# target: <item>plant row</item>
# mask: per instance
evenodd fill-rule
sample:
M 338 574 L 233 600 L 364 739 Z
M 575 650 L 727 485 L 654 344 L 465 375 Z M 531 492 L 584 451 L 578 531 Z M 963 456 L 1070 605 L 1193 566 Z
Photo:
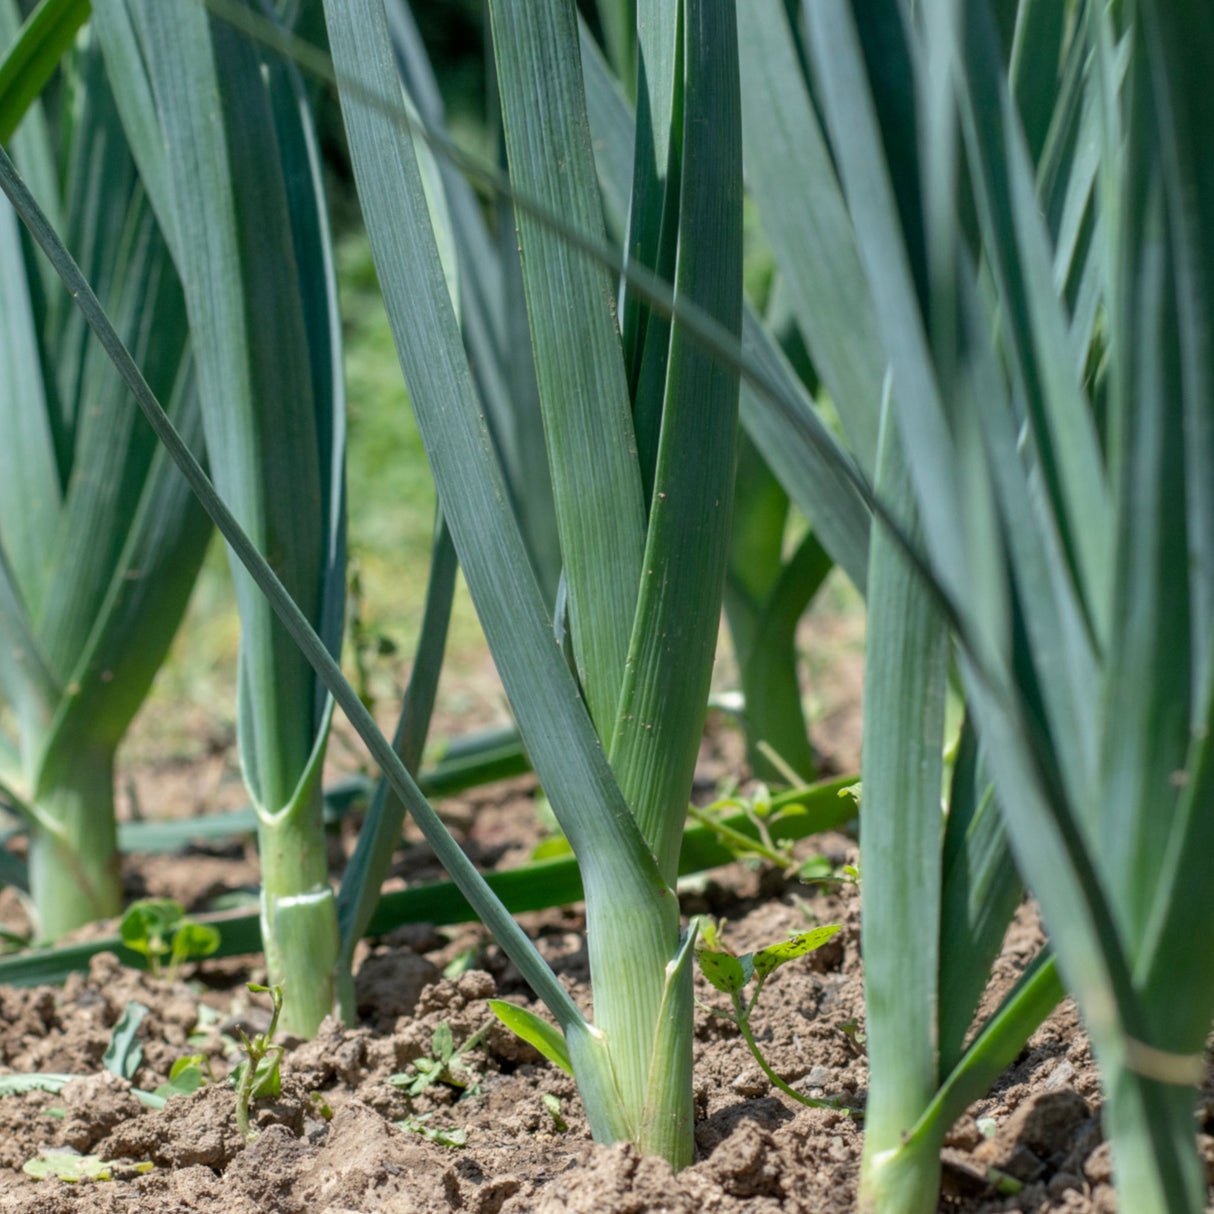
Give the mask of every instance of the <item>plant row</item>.
M 468 155 L 447 138 L 440 91 L 405 1 L 43 0 L 29 12 L 0 0 L 0 184 L 13 206 L 0 211 L 0 684 L 7 707 L 0 780 L 29 829 L 29 892 L 47 938 L 121 909 L 112 757 L 175 632 L 213 521 L 228 543 L 241 622 L 237 732 L 262 860 L 260 934 L 289 1029 L 308 1035 L 334 1007 L 350 1012 L 352 946 L 369 924 L 406 811 L 556 1022 L 503 1006 L 498 1014 L 574 1074 L 596 1139 L 633 1141 L 681 1168 L 693 1155 L 691 956 L 699 950 L 745 1017 L 741 986 L 777 954 L 732 959 L 681 921 L 675 887 L 722 608 L 737 652 L 754 769 L 798 786 L 816 776 L 797 685 L 795 624 L 834 565 L 866 595 L 868 618 L 860 869 L 870 1077 L 860 1206 L 877 1212 L 936 1209 L 943 1137 L 1067 991 L 1076 998 L 1099 1061 L 1122 1208 L 1149 1213 L 1204 1208 L 1193 1108 L 1214 1002 L 1214 889 L 1202 869 L 1214 832 L 1209 745 L 1214 682 L 1214 182 L 1209 163 L 1214 27 L 1201 3 L 1079 0 L 597 0 L 598 42 L 570 0 L 489 0 L 499 166 Z M 384 737 L 341 671 L 346 499 L 341 325 L 314 110 L 334 90 L 387 315 L 440 504 L 418 653 L 394 740 Z M 415 781 L 433 706 L 457 564 L 463 570 L 526 751 L 579 867 L 594 993 L 592 1024 L 444 828 Z M 384 775 L 339 891 L 327 880 L 320 773 L 333 709 L 346 713 Z M 993 1015 L 974 1021 L 1004 931 L 1026 887 L 1037 900 L 1051 941 Z M 771 259 L 761 298 L 743 292 L 743 213 L 749 194 Z M 945 729 L 949 695 L 964 707 L 956 738 Z

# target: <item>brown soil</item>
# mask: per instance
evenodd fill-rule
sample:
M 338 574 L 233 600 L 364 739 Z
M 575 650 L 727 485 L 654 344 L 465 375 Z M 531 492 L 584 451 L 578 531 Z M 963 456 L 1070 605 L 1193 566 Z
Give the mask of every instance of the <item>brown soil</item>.
M 260 1136 L 246 1147 L 235 1129 L 235 1095 L 222 1080 L 235 1060 L 228 1032 L 264 1028 L 267 1012 L 243 987 L 259 958 L 201 964 L 185 980 L 171 983 L 123 969 L 104 953 L 63 988 L 0 989 L 0 1073 L 40 1071 L 82 1075 L 60 1091 L 0 1097 L 0 1212 L 48 1214 L 64 1211 L 337 1214 L 353 1211 L 584 1214 L 838 1212 L 854 1210 L 861 1138 L 858 1122 L 841 1112 L 804 1108 L 770 1088 L 733 1026 L 700 1007 L 696 1027 L 697 1162 L 680 1174 L 628 1147 L 591 1144 L 573 1082 L 492 1021 L 485 999 L 496 994 L 526 1000 L 518 975 L 478 927 L 440 934 L 410 926 L 364 950 L 358 974 L 360 1025 L 349 1029 L 328 1021 L 315 1042 L 286 1041 L 283 1095 L 256 1107 Z M 1107 1211 L 1113 1209 L 1107 1149 L 1101 1145 L 1097 1075 L 1074 1012 L 1066 1005 L 1047 1022 L 989 1097 L 975 1106 L 949 1137 L 941 1210 Z M 858 898 L 851 887 L 823 892 L 737 863 L 684 890 L 685 910 L 728 916 L 727 938 L 738 951 L 760 947 L 815 922 L 844 925 L 834 942 L 774 976 L 754 1019 L 755 1032 L 773 1068 L 800 1092 L 862 1109 L 868 1073 L 852 1024 L 862 1027 Z M 438 1083 L 416 1098 L 388 1081 L 430 1050 L 434 1030 L 445 1022 L 458 1045 L 489 1024 L 483 1045 L 466 1055 L 473 1091 Z M 579 1000 L 588 996 L 580 912 L 576 908 L 531 915 L 527 926 Z M 519 792 L 488 807 L 472 797 L 451 815 L 485 859 L 511 853 L 505 824 L 534 820 Z M 66 1148 L 116 1161 L 114 1181 L 76 1184 L 25 1177 L 21 1165 L 47 1148 Z M 149 1112 L 131 1092 L 164 1082 L 175 1059 L 193 1051 L 207 1054 L 218 1082 Z M 113 1026 L 131 999 L 150 1009 L 139 1033 L 145 1056 L 131 1084 L 101 1069 Z M 1009 981 L 1040 941 L 1027 906 L 1010 930 L 995 982 Z M 996 1198 L 980 1178 L 992 1164 L 1028 1182 L 1017 1198 Z M 214 890 L 223 856 L 178 859 L 203 879 L 192 888 Z M 855 859 L 854 843 L 842 835 L 813 841 L 834 864 Z M 411 1119 L 429 1130 L 464 1130 L 467 1146 L 449 1147 L 399 1125 Z M 176 882 L 161 858 L 138 877 L 154 893 Z M 473 944 L 477 968 L 446 980 L 440 970 Z M 248 859 L 229 859 L 235 884 L 249 880 Z M 699 998 L 711 1005 L 715 994 L 697 976 Z M 405 851 L 413 870 L 424 849 Z
M 62 988 L 0 989 L 0 1075 L 40 1071 L 80 1075 L 59 1092 L 0 1096 L 0 1214 L 177 1214 L 448 1214 L 794 1214 L 841 1214 L 854 1210 L 862 1137 L 860 1122 L 840 1111 L 805 1108 L 770 1087 L 733 1025 L 700 1006 L 696 1024 L 696 1162 L 678 1175 L 629 1146 L 603 1147 L 591 1143 L 573 1081 L 494 1022 L 485 1000 L 495 994 L 525 1002 L 530 998 L 517 972 L 479 926 L 435 931 L 412 925 L 361 948 L 357 960 L 358 1026 L 326 1022 L 315 1042 L 285 1041 L 282 1095 L 256 1105 L 257 1140 L 246 1146 L 236 1130 L 234 1093 L 223 1080 L 239 1057 L 232 1035 L 265 1029 L 269 1011 L 244 983 L 264 978 L 260 957 L 203 962 L 174 983 L 126 970 L 104 953 Z M 965 1214 L 1010 1210 L 1104 1214 L 1115 1209 L 1108 1150 L 1100 1138 L 1098 1076 L 1074 1008 L 1066 1003 L 1046 1022 L 988 1096 L 970 1109 L 947 1140 L 940 1209 Z M 799 884 L 739 862 L 682 887 L 683 911 L 727 917 L 726 938 L 738 952 L 760 947 L 817 923 L 840 923 L 843 930 L 826 947 L 773 976 L 752 1023 L 773 1069 L 802 1094 L 862 1110 L 866 1094 L 858 896 L 854 887 Z M 440 810 L 471 856 L 483 865 L 508 866 L 524 860 L 540 833 L 530 778 L 447 801 Z M 250 841 L 168 857 L 134 857 L 128 884 L 133 896 L 175 896 L 197 911 L 223 890 L 255 887 L 258 872 Z M 139 767 L 135 799 L 150 815 L 164 813 L 166 801 L 220 807 L 241 802 L 228 739 L 216 738 L 181 763 Z M 580 907 L 523 917 L 543 953 L 584 1006 L 590 995 Z M 858 758 L 858 658 L 840 688 L 827 687 L 814 714 L 815 737 L 832 770 L 852 770 Z M 487 1026 L 481 1045 L 464 1055 L 466 1090 L 440 1082 L 413 1098 L 389 1077 L 409 1075 L 444 1023 L 458 1046 Z M 58 1148 L 113 1160 L 113 1180 L 74 1184 L 24 1175 L 23 1163 Z M 101 1063 L 114 1026 L 131 1000 L 150 1009 L 138 1032 L 144 1056 L 131 1084 L 106 1072 Z M 175 1059 L 205 1053 L 217 1081 L 151 1112 L 132 1093 L 165 1082 Z M 1008 932 L 987 998 L 1005 990 L 1042 942 L 1032 909 L 1025 905 Z M 736 733 L 714 728 L 703 753 L 697 789 L 703 796 L 745 760 Z M 389 884 L 436 879 L 434 857 L 409 827 Z M 800 855 L 822 854 L 835 866 L 856 860 L 854 840 L 836 834 L 804 842 Z M 1025 1182 L 1017 1197 L 998 1197 L 983 1179 L 992 1165 Z M 0 894 L 0 921 L 20 930 L 20 907 Z M 351 823 L 332 847 L 336 872 L 351 848 Z M 421 1131 L 465 1134 L 462 1148 L 427 1138 Z M 470 954 L 474 967 L 450 979 L 441 971 Z M 711 1006 L 718 998 L 697 974 L 697 997 Z

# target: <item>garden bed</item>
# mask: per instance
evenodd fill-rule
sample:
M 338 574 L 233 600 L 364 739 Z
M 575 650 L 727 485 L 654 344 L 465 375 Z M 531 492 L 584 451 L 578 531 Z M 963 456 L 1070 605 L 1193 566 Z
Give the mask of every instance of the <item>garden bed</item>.
M 282 1095 L 256 1104 L 257 1141 L 245 1147 L 235 1125 L 235 1093 L 222 1081 L 233 1062 L 231 1035 L 265 1029 L 269 1012 L 243 985 L 262 976 L 259 956 L 201 963 L 174 982 L 123 969 L 106 953 L 63 988 L 0 989 L 0 1069 L 85 1075 L 56 1093 L 37 1091 L 0 1098 L 0 1211 L 46 1214 L 56 1211 L 203 1212 L 467 1211 L 471 1214 L 672 1212 L 849 1211 L 854 1209 L 862 1133 L 857 1120 L 838 1110 L 803 1108 L 770 1087 L 733 1025 L 700 1006 L 696 1026 L 697 1161 L 676 1178 L 660 1161 L 591 1143 L 572 1080 L 494 1022 L 485 1000 L 494 994 L 526 1000 L 519 976 L 478 926 L 440 932 L 415 925 L 365 947 L 358 966 L 359 1025 L 347 1029 L 328 1021 L 315 1042 L 284 1041 Z M 726 917 L 726 941 L 739 951 L 760 947 L 815 923 L 841 923 L 842 933 L 817 953 L 785 967 L 770 982 L 752 1024 L 771 1066 L 800 1092 L 861 1110 L 866 1086 L 857 890 L 852 886 L 803 885 L 737 862 L 684 891 L 684 910 Z M 1067 1003 L 1041 1029 L 991 1093 L 954 1129 L 946 1149 L 945 1210 L 1112 1210 L 1108 1152 L 1100 1143 L 1098 1079 L 1085 1039 Z M 505 794 L 482 792 L 452 807 L 471 852 L 489 860 L 526 850 L 536 831 L 527 781 L 516 781 Z M 140 893 L 193 889 L 200 901 L 215 894 L 227 868 L 234 888 L 248 881 L 252 870 L 241 848 L 229 848 L 130 865 Z M 526 924 L 563 981 L 585 1002 L 589 991 L 579 907 L 530 915 Z M 65 1147 L 113 1161 L 113 1180 L 74 1184 L 26 1176 L 21 1166 L 44 1150 Z M 434 1055 L 434 1033 L 445 1024 L 456 1049 L 489 1026 L 454 1072 L 469 1090 L 438 1080 L 413 1097 L 391 1075 L 417 1076 L 417 1059 Z M 130 1092 L 164 1083 L 175 1060 L 192 1052 L 206 1053 L 217 1081 L 152 1112 Z M 116 1023 L 131 1000 L 150 1009 L 140 1028 L 143 1062 L 129 1083 L 103 1070 L 102 1059 Z M 1008 934 L 991 990 L 1004 989 L 1041 942 L 1035 916 L 1026 904 Z M 856 860 L 853 840 L 835 834 L 806 842 L 836 866 Z M 1000 1196 L 986 1179 L 990 1166 L 1026 1182 L 1018 1196 Z M 424 846 L 401 853 L 410 877 L 429 875 Z M 697 975 L 698 998 L 710 1006 L 721 998 Z M 472 966 L 454 978 L 441 975 L 459 957 Z

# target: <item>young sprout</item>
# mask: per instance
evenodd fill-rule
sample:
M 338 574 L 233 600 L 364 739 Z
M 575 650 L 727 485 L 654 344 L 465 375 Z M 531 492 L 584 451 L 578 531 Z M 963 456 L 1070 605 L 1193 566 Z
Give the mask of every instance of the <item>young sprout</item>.
M 771 827 L 782 812 L 798 806 L 808 787 L 798 780 L 794 786 L 774 796 L 765 783 L 759 781 L 748 798 L 728 788 L 720 798 L 705 807 L 690 806 L 688 812 L 692 820 L 712 830 L 722 845 L 729 849 L 737 859 L 756 859 L 776 865 L 788 876 L 796 874 L 801 865 L 794 855 L 795 839 L 775 840 Z M 740 810 L 756 833 L 757 838 L 730 824 L 726 819 L 736 815 Z
M 239 1130 L 245 1141 L 251 1143 L 256 1137 L 256 1131 L 251 1128 L 249 1120 L 250 1101 L 261 1097 L 278 1095 L 281 1085 L 279 1066 L 284 1047 L 271 1045 L 282 1010 L 283 995 L 281 986 L 269 987 L 249 982 L 248 989 L 256 993 L 269 993 L 272 1004 L 272 1015 L 267 1031 L 256 1035 L 251 1039 L 241 1030 L 237 1030 L 247 1055 L 246 1059 L 233 1072 L 230 1080 L 236 1084 L 237 1095 L 236 1116 Z
M 696 949 L 696 957 L 706 978 L 717 990 L 730 996 L 733 1011 L 704 1006 L 708 1011 L 734 1022 L 763 1072 L 774 1086 L 795 1100 L 810 1107 L 841 1109 L 838 1100 L 817 1100 L 797 1092 L 773 1071 L 762 1054 L 750 1028 L 749 1021 L 767 978 L 784 963 L 818 949 L 840 930 L 840 925 L 823 926 L 797 935 L 753 953 L 737 955 L 720 941 L 718 926 L 707 918 L 700 920 L 699 933 L 701 943 Z M 742 992 L 752 978 L 757 981 L 748 1000 Z M 851 1117 L 856 1115 L 854 1110 L 843 1108 Z
M 554 1130 L 559 1133 L 563 1133 L 568 1130 L 568 1126 L 562 1115 L 561 1100 L 554 1094 L 550 1092 L 544 1092 L 541 1097 L 545 1108 L 552 1120 Z
M 168 1082 L 158 1085 L 153 1091 L 153 1095 L 167 1100 L 175 1095 L 190 1095 L 208 1083 L 213 1085 L 216 1081 L 209 1057 L 201 1052 L 177 1058 L 171 1069 Z
M 462 1045 L 456 1048 L 449 1023 L 444 1021 L 437 1028 L 432 1037 L 433 1056 L 421 1056 L 414 1061 L 416 1075 L 395 1074 L 387 1080 L 395 1086 L 404 1087 L 410 1097 L 419 1096 L 438 1083 L 445 1083 L 462 1090 L 470 1096 L 479 1093 L 479 1079 L 463 1064 L 463 1058 L 483 1041 L 493 1021 L 487 1022 Z
M 133 951 L 147 957 L 152 975 L 174 981 L 182 964 L 188 960 L 208 956 L 216 951 L 220 943 L 220 933 L 212 926 L 199 923 L 186 915 L 183 906 L 173 899 L 147 899 L 133 903 L 122 918 L 119 930 L 124 944 Z M 168 957 L 168 970 L 162 969 L 162 961 Z
M 397 1128 L 417 1134 L 438 1145 L 456 1148 L 461 1148 L 467 1145 L 467 1132 L 461 1128 L 440 1129 L 426 1124 L 432 1114 L 414 1115 L 394 1123 Z

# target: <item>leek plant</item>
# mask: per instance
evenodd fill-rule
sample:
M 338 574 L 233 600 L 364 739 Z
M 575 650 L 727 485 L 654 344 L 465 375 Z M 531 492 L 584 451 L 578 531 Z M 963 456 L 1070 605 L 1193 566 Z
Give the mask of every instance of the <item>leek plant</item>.
M 787 283 L 800 274 L 803 285 L 783 291 L 789 307 L 768 311 L 769 334 L 749 312 L 744 368 L 763 374 L 766 392 L 743 388 L 744 423 L 784 487 L 829 543 L 838 562 L 870 597 L 862 859 L 871 1079 L 866 1138 L 872 1153 L 899 1146 L 900 1191 L 890 1210 L 910 1192 L 923 1209 L 934 1209 L 939 1185 L 939 1148 L 952 1122 L 986 1089 L 1062 995 L 1051 959 L 1043 953 L 996 1013 L 978 1027 L 971 1020 L 1020 890 L 974 728 L 966 724 L 950 782 L 946 830 L 940 812 L 944 718 L 944 624 L 902 553 L 909 532 L 869 543 L 867 499 L 875 494 L 861 468 L 876 476 L 883 384 L 875 370 L 886 363 L 852 227 L 798 57 L 795 36 L 782 5 L 747 3 L 740 26 L 743 118 L 751 186 Z M 788 330 L 787 310 L 801 319 L 808 349 L 855 453 L 847 457 L 823 427 L 814 402 L 800 382 L 775 335 Z M 600 88 L 595 126 L 606 198 L 621 160 L 609 147 L 628 120 L 621 102 Z M 875 493 L 881 511 L 907 525 L 896 489 L 897 450 L 887 450 Z M 744 535 L 746 514 L 764 508 L 759 494 L 738 502 L 734 536 Z M 801 233 L 805 197 L 814 199 L 815 229 Z M 745 456 L 738 484 L 763 485 L 745 474 Z
M 0 208 L 0 549 L 0 691 L 9 710 L 0 742 L 0 782 L 29 825 L 28 880 L 37 933 L 47 939 L 121 911 L 122 889 L 114 806 L 114 752 L 152 682 L 183 612 L 205 548 L 209 527 L 183 480 L 140 419 L 133 400 L 63 290 L 4 203 Z M 26 96 L 3 95 L 3 123 L 14 129 L 13 153 L 58 222 L 180 430 L 195 447 L 201 446 L 196 385 L 181 287 L 127 147 L 95 39 L 85 38 L 68 58 L 55 112 Z M 19 31 L 15 0 L 0 0 L 0 45 L 10 46 Z
M 748 379 L 741 387 L 740 410 L 742 425 L 735 481 L 735 505 L 727 563 L 724 605 L 742 685 L 749 757 L 753 771 L 763 779 L 811 778 L 817 767 L 806 729 L 797 670 L 795 626 L 831 568 L 838 565 L 861 591 L 866 577 L 869 511 L 855 483 L 851 458 L 820 417 L 809 389 L 818 381 L 813 366 L 804 362 L 799 331 L 778 283 L 768 304 L 766 325 L 748 304 L 744 316 L 744 345 L 749 358 L 731 360 L 767 383 L 765 393 Z M 589 116 L 608 231 L 623 242 L 627 231 L 636 153 L 636 120 L 621 81 L 615 80 L 595 41 L 582 27 L 582 57 Z M 813 524 L 787 560 L 783 554 L 792 505 Z M 773 763 L 760 744 L 766 741 L 781 761 Z M 750 34 L 744 22 L 738 34 L 744 47 Z M 743 124 L 747 119 L 745 83 L 743 79 Z
M 220 492 L 334 653 L 340 645 L 344 597 L 344 401 L 335 281 L 315 133 L 302 83 L 294 66 L 241 36 L 189 0 L 98 0 L 93 11 L 117 100 L 147 192 L 162 223 L 182 282 L 193 339 L 210 464 Z M 329 884 L 320 777 L 333 702 L 256 587 L 236 563 L 233 570 L 242 630 L 239 664 L 238 727 L 243 774 L 257 814 L 262 887 L 262 933 L 271 982 L 285 987 L 284 1029 L 309 1037 L 334 1006 L 338 935 L 335 895 Z
M 463 569 L 537 773 L 579 860 L 586 896 L 597 1022 L 592 1030 L 565 1000 L 551 1000 L 597 1137 L 629 1137 L 680 1166 L 691 1157 L 689 948 L 680 935 L 673 885 L 719 614 L 736 430 L 737 374 L 717 369 L 680 329 L 656 322 L 646 338 L 647 310 L 635 309 L 636 329 L 621 340 L 614 321 L 612 280 L 531 215 L 519 215 L 524 277 L 566 585 L 573 671 L 564 663 L 514 518 L 472 384 L 435 232 L 413 142 L 376 100 L 399 96 L 382 4 L 325 5 L 355 175 L 407 383 Z M 638 222 L 669 213 L 662 256 L 678 263 L 675 289 L 736 327 L 740 308 L 740 167 L 732 12 L 729 6 L 690 4 L 660 14 L 666 78 L 652 84 L 681 101 L 654 113 L 665 161 L 633 199 Z M 586 114 L 576 19 L 571 4 L 491 6 L 497 72 L 512 179 L 517 188 L 576 231 L 602 242 L 602 216 Z
M 789 496 L 753 444 L 744 434 L 740 440 L 724 604 L 744 699 L 744 719 L 751 772 L 765 782 L 798 783 L 815 778 L 817 766 L 802 705 L 796 646 L 796 626 L 834 564 L 812 531 L 806 532 L 787 561 L 783 551 L 790 510 Z
M 1194 7 L 1144 1 L 1124 6 L 972 3 L 818 0 L 803 7 L 812 91 L 821 109 L 890 386 L 875 466 L 881 529 L 869 562 L 870 638 L 862 845 L 871 1094 L 860 1196 L 863 1209 L 924 1212 L 936 1208 L 938 1115 L 966 1059 L 946 1077 L 969 1011 L 947 976 L 988 931 L 974 918 L 959 946 L 948 893 L 957 858 L 979 843 L 988 860 L 1008 845 L 1043 913 L 1062 980 L 1079 1002 L 1104 1076 L 1106 1121 L 1122 1208 L 1148 1212 L 1202 1210 L 1206 1186 L 1194 1139 L 1194 1095 L 1214 1003 L 1214 968 L 1195 942 L 1210 933 L 1214 894 L 1203 872 L 1210 839 L 1211 593 L 1211 257 L 1214 192 L 1200 145 L 1214 115 L 1205 81 L 1214 65 L 1214 28 Z M 954 773 L 948 826 L 940 828 L 940 707 L 950 634 L 971 720 Z M 1043 960 L 975 1040 L 1024 1037 L 1016 1005 L 1049 977 Z M 954 843 L 959 791 L 970 802 L 996 800 L 1003 825 L 972 826 Z M 967 898 L 972 913 L 1002 920 L 1010 891 L 1000 882 Z
M 647 439 L 638 443 L 629 372 L 614 321 L 611 279 L 592 264 L 574 259 L 558 231 L 521 221 L 525 278 L 560 529 L 574 669 L 557 646 L 476 397 L 439 248 L 429 208 L 442 200 L 424 189 L 411 136 L 397 125 L 400 89 L 382 4 L 326 8 L 350 142 L 381 280 L 447 521 L 536 768 L 579 858 L 586 890 L 598 1024 L 591 1026 L 451 841 L 301 611 L 182 444 L 50 226 L 1 155 L 4 183 L 104 340 L 147 414 L 225 535 L 358 728 L 450 872 L 556 1016 L 564 1038 L 525 1016 L 520 1023 L 574 1066 L 596 1137 L 606 1141 L 628 1137 L 680 1166 L 691 1159 L 691 938 L 681 934 L 673 885 L 719 616 L 733 467 L 737 401 L 737 371 L 718 368 L 677 321 L 648 326 L 647 308 L 635 308 L 634 357 L 645 360 L 646 397 L 636 392 Z M 716 314 L 723 333 L 740 327 L 741 202 L 735 37 L 731 6 L 690 4 L 663 12 L 671 79 L 662 86 L 679 98 L 662 141 L 671 150 L 665 174 L 636 195 L 635 208 L 670 212 L 659 254 L 674 261 L 677 297 Z M 557 2 L 536 10 L 513 3 L 494 9 L 494 27 L 511 172 L 569 224 L 598 240 L 602 222 L 582 92 L 577 24 L 572 6 Z M 542 133 L 546 152 L 516 141 L 527 131 Z
M 449 198 L 425 184 L 381 2 L 325 4 L 356 176 L 396 339 L 448 524 L 530 754 L 583 868 L 597 1021 L 592 1027 L 449 838 L 301 611 L 202 475 L 39 208 L 0 154 L 0 177 L 224 535 L 357 728 L 463 892 L 552 1011 L 560 1031 L 515 1009 L 502 1014 L 576 1075 L 596 1138 L 634 1140 L 680 1165 L 690 1158 L 690 981 L 672 886 L 726 563 L 737 367 L 752 381 L 741 411 L 756 448 L 872 603 L 863 872 L 871 1092 L 861 1203 L 873 1211 L 935 1209 L 941 1140 L 953 1116 L 984 1089 L 1059 995 L 1052 960 L 1043 955 L 985 1025 L 969 1022 L 1018 888 L 1010 854 L 1041 904 L 1062 978 L 1083 1008 L 1104 1074 L 1121 1201 L 1136 1212 L 1202 1208 L 1190 1089 L 1214 1005 L 1214 971 L 1190 942 L 1208 935 L 1214 902 L 1199 865 L 1208 851 L 1211 654 L 1209 267 L 1202 221 L 1214 221 L 1210 181 L 1198 148 L 1212 114 L 1203 78 L 1214 60 L 1209 31 L 1184 25 L 1183 6 L 1020 3 L 1007 44 L 987 3 L 818 0 L 804 6 L 804 46 L 784 4 L 749 1 L 742 28 L 784 40 L 779 98 L 809 124 L 768 123 L 816 227 L 801 240 L 748 146 L 756 192 L 812 362 L 841 419 L 850 456 L 823 425 L 779 349 L 740 302 L 739 91 L 731 5 L 640 3 L 635 137 L 600 136 L 594 117 L 626 104 L 581 53 L 571 5 L 494 0 L 494 40 L 568 606 L 570 664 L 558 645 L 469 366 L 449 245 Z M 598 249 L 613 196 L 627 234 L 620 330 L 613 324 L 614 281 L 576 253 Z M 942 813 L 943 692 L 952 660 L 968 710 Z M 648 270 L 674 277 L 669 298 Z

